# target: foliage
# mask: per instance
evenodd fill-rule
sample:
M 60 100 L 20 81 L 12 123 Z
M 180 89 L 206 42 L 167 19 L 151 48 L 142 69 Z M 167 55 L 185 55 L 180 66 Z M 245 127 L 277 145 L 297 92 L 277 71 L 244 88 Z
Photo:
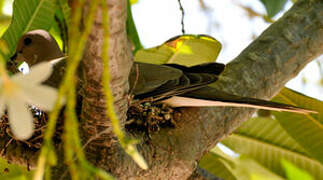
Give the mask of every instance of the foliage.
M 283 179 L 283 178 L 267 169 L 262 166 L 254 160 L 254 159 L 242 156 L 240 157 L 233 157 L 228 155 L 224 153 L 218 148 L 214 148 L 207 155 L 202 158 L 199 165 L 210 172 L 221 178 L 231 180 L 239 179 L 240 180 L 247 180 L 251 179 L 251 176 L 260 176 L 265 177 L 269 179 L 275 180 L 279 180 Z
M 146 63 L 157 64 L 174 63 L 189 66 L 210 62 L 215 62 L 220 52 L 222 46 L 217 40 L 209 36 L 203 35 L 185 35 L 181 36 L 174 37 L 159 46 L 146 49 L 139 50 L 135 55 L 134 60 L 138 62 L 144 62 Z
M 28 177 L 30 178 L 32 174 L 32 172 L 27 170 L 26 167 L 22 167 L 14 164 L 10 164 L 5 161 L 4 159 L 0 159 L 0 179 L 8 179 L 13 177 L 17 177 L 22 178 L 22 177 L 26 178 Z
M 288 160 L 294 164 L 307 171 L 318 179 L 322 178 L 320 173 L 323 169 L 323 167 L 318 160 L 312 157 L 300 146 L 298 142 L 293 139 L 279 124 L 278 120 L 272 118 L 266 117 L 267 118 L 261 117 L 263 118 L 253 118 L 244 123 L 241 127 L 230 136 L 223 140 L 222 143 L 239 154 L 246 155 L 251 158 L 255 160 L 263 166 L 275 173 L 281 176 L 285 176 L 280 165 L 280 161 L 284 159 Z
M 290 113 L 281 113 L 273 112 L 273 114 L 280 124 L 288 134 L 298 142 L 311 156 L 319 161 L 323 164 L 323 118 L 323 111 L 322 113 L 323 106 L 323 102 L 303 95 L 292 90 L 285 88 L 273 99 L 274 101 L 291 104 L 297 106 L 315 110 L 320 113 L 314 114 L 309 114 L 301 116 Z
M 10 51 L 10 54 L 12 54 L 15 48 L 17 42 L 20 37 L 25 33 L 31 30 L 40 29 L 49 30 L 54 20 L 54 16 L 56 8 L 55 2 L 52 0 L 32 0 L 28 1 L 22 0 L 15 0 L 13 4 L 13 15 L 11 24 L 2 37 L 6 41 Z
M 286 3 L 288 1 L 286 0 L 260 0 L 263 4 L 265 7 L 267 11 L 267 13 L 269 17 L 270 18 L 271 18 L 281 11 Z
M 136 28 L 135 25 L 132 14 L 131 8 L 131 4 L 136 3 L 136 2 L 128 0 L 127 1 L 127 22 L 126 20 L 127 28 L 127 34 L 135 48 L 134 47 L 133 54 L 137 54 L 136 53 L 138 50 L 143 48 L 142 44 L 141 44 L 139 36 Z
M 305 171 L 300 169 L 293 164 L 285 160 L 282 160 L 281 162 L 286 174 L 287 179 L 292 180 L 313 180 L 313 177 Z

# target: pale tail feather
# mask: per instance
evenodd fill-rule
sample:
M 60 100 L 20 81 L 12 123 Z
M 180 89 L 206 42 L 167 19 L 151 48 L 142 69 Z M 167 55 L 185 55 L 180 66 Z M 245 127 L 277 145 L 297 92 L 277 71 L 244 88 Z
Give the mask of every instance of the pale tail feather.
M 267 104 L 257 104 L 250 102 L 225 102 L 213 100 L 207 100 L 194 98 L 175 96 L 172 97 L 162 101 L 162 103 L 165 103 L 172 107 L 209 107 L 218 106 L 239 107 L 244 107 L 261 109 L 279 111 L 283 111 L 299 113 L 304 114 L 313 113 L 317 113 L 316 111 L 304 109 L 284 104 L 267 101 L 263 100 L 259 100 L 259 102 L 264 102 Z M 279 106 L 281 107 L 276 107 Z

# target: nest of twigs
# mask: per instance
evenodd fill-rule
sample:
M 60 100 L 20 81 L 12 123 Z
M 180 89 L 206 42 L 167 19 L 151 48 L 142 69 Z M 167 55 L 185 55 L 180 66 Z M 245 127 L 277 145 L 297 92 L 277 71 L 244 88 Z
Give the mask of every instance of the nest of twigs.
M 141 104 L 131 105 L 129 108 L 127 114 L 127 119 L 125 127 L 128 132 L 132 133 L 136 133 L 140 132 L 143 133 L 149 137 L 153 133 L 158 132 L 162 128 L 172 128 L 176 127 L 176 119 L 178 119 L 181 114 L 179 110 L 170 107 L 164 104 L 157 104 L 146 102 Z M 0 119 L 0 138 L 4 139 L 6 144 L 4 148 L 0 152 L 1 156 L 5 155 L 7 147 L 14 143 L 18 145 L 32 150 L 37 151 L 41 148 L 45 131 L 47 126 L 48 118 L 48 113 L 45 112 L 35 107 L 29 107 L 29 109 L 33 115 L 34 120 L 34 124 L 35 130 L 31 138 L 22 141 L 15 138 L 10 128 L 7 112 Z M 56 129 L 55 134 L 53 137 L 54 146 L 60 144 L 62 140 L 61 136 L 63 132 L 64 107 L 61 112 L 57 121 Z M 78 111 L 78 115 L 81 113 Z M 77 107 L 78 110 L 80 107 Z
M 7 112 L 0 119 L 0 138 L 4 138 L 8 139 L 8 141 L 6 145 L 6 147 L 10 145 L 10 143 L 19 143 L 29 148 L 37 150 L 41 148 L 43 140 L 44 132 L 45 132 L 48 120 L 48 114 L 45 112 L 35 107 L 29 107 L 29 109 L 32 113 L 33 117 L 35 130 L 34 131 L 33 136 L 28 139 L 23 141 L 15 139 L 15 138 L 10 128 Z M 59 120 L 62 118 L 59 118 L 55 134 L 53 140 L 55 144 L 61 142 L 61 138 L 60 137 L 63 131 L 62 120 Z M 1 155 L 6 152 L 6 148 L 5 148 L 1 150 Z
M 179 110 L 170 107 L 164 104 L 157 104 L 146 102 L 144 103 L 138 104 L 130 106 L 127 113 L 127 119 L 125 128 L 130 132 L 136 131 L 145 132 L 148 136 L 153 133 L 157 132 L 162 128 L 170 127 L 171 128 L 175 128 L 176 126 L 176 119 L 178 119 L 181 114 Z

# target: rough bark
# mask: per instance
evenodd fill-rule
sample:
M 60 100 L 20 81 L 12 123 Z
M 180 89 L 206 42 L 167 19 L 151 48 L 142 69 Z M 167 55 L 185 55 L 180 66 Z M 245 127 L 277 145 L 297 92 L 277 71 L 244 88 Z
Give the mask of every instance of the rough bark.
M 198 166 L 187 180 L 224 180 L 220 178 L 219 178 L 212 174 L 211 174 L 207 171 L 199 167 Z
M 101 9 L 99 8 L 94 24 L 94 26 L 89 38 L 84 56 L 82 61 L 83 75 L 83 98 L 81 118 L 82 118 L 81 129 L 83 133 L 84 139 L 94 138 L 98 134 L 102 134 L 94 140 L 91 144 L 97 143 L 102 145 L 107 146 L 114 142 L 111 124 L 105 113 L 106 111 L 105 100 L 102 86 L 103 62 L 101 58 L 101 49 L 103 42 L 103 29 Z M 132 63 L 130 44 L 128 43 L 125 26 L 126 18 L 126 1 L 112 0 L 108 1 L 109 13 L 109 67 L 111 75 L 111 80 L 110 85 L 113 92 L 115 103 L 115 108 L 121 123 L 123 125 L 126 119 L 127 103 L 128 82 L 128 77 Z M 84 5 L 89 7 L 90 0 Z M 90 149 L 93 146 L 89 146 Z
M 177 128 L 165 128 L 152 135 L 150 140 L 141 142 L 138 148 L 148 162 L 150 168 L 146 171 L 140 169 L 120 148 L 111 130 L 111 125 L 108 118 L 104 114 L 105 105 L 101 84 L 102 68 L 101 53 L 103 28 L 101 13 L 99 9 L 82 64 L 83 68 L 84 82 L 83 86 L 84 94 L 82 112 L 82 121 L 80 126 L 84 140 L 99 136 L 89 143 L 86 148 L 87 157 L 94 164 L 110 172 L 119 179 L 186 179 L 195 177 L 192 173 L 196 169 L 198 160 L 219 141 L 224 138 L 251 116 L 254 110 L 243 108 L 181 108 L 182 116 L 177 121 Z M 278 93 L 285 83 L 296 75 L 305 65 L 323 52 L 323 0 L 299 0 L 283 17 L 273 24 L 253 42 L 237 57 L 228 64 L 222 78 L 214 85 L 218 88 L 234 94 L 257 98 L 268 99 Z M 126 0 L 108 0 L 109 8 L 109 17 L 110 43 L 109 47 L 110 69 L 112 78 L 111 84 L 115 99 L 115 106 L 122 124 L 125 122 L 128 101 L 127 96 L 128 87 L 127 78 L 132 63 L 131 60 L 130 47 L 127 40 L 125 23 L 126 17 Z M 27 157 L 33 163 L 37 154 L 31 149 L 23 147 L 23 151 L 8 150 L 17 148 L 16 144 L 7 143 L 9 139 L 0 139 L 1 150 L 8 144 L 7 150 L 3 156 L 8 159 L 12 159 L 16 157 Z M 54 172 L 56 177 L 62 174 L 61 166 Z M 27 163 L 23 160 L 22 164 Z

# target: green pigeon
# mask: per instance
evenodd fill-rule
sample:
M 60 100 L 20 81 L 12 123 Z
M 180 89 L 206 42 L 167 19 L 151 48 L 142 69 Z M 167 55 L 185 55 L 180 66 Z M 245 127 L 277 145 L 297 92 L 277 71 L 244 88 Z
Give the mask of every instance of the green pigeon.
M 262 109 L 280 111 L 285 111 L 299 113 L 315 113 L 315 111 L 300 108 L 290 105 L 252 98 L 239 96 L 226 93 L 220 90 L 207 86 L 216 81 L 225 68 L 225 64 L 215 63 L 209 63 L 188 67 L 176 64 L 167 64 L 159 65 L 144 63 L 134 62 L 129 76 L 130 92 L 134 96 L 134 100 L 138 100 L 149 101 L 153 103 L 164 103 L 172 107 L 193 107 L 218 106 L 245 107 Z M 64 56 L 55 40 L 47 31 L 41 30 L 34 30 L 27 33 L 21 37 L 16 48 L 16 52 L 11 59 L 13 63 L 25 62 L 30 66 L 43 61 L 47 61 Z

